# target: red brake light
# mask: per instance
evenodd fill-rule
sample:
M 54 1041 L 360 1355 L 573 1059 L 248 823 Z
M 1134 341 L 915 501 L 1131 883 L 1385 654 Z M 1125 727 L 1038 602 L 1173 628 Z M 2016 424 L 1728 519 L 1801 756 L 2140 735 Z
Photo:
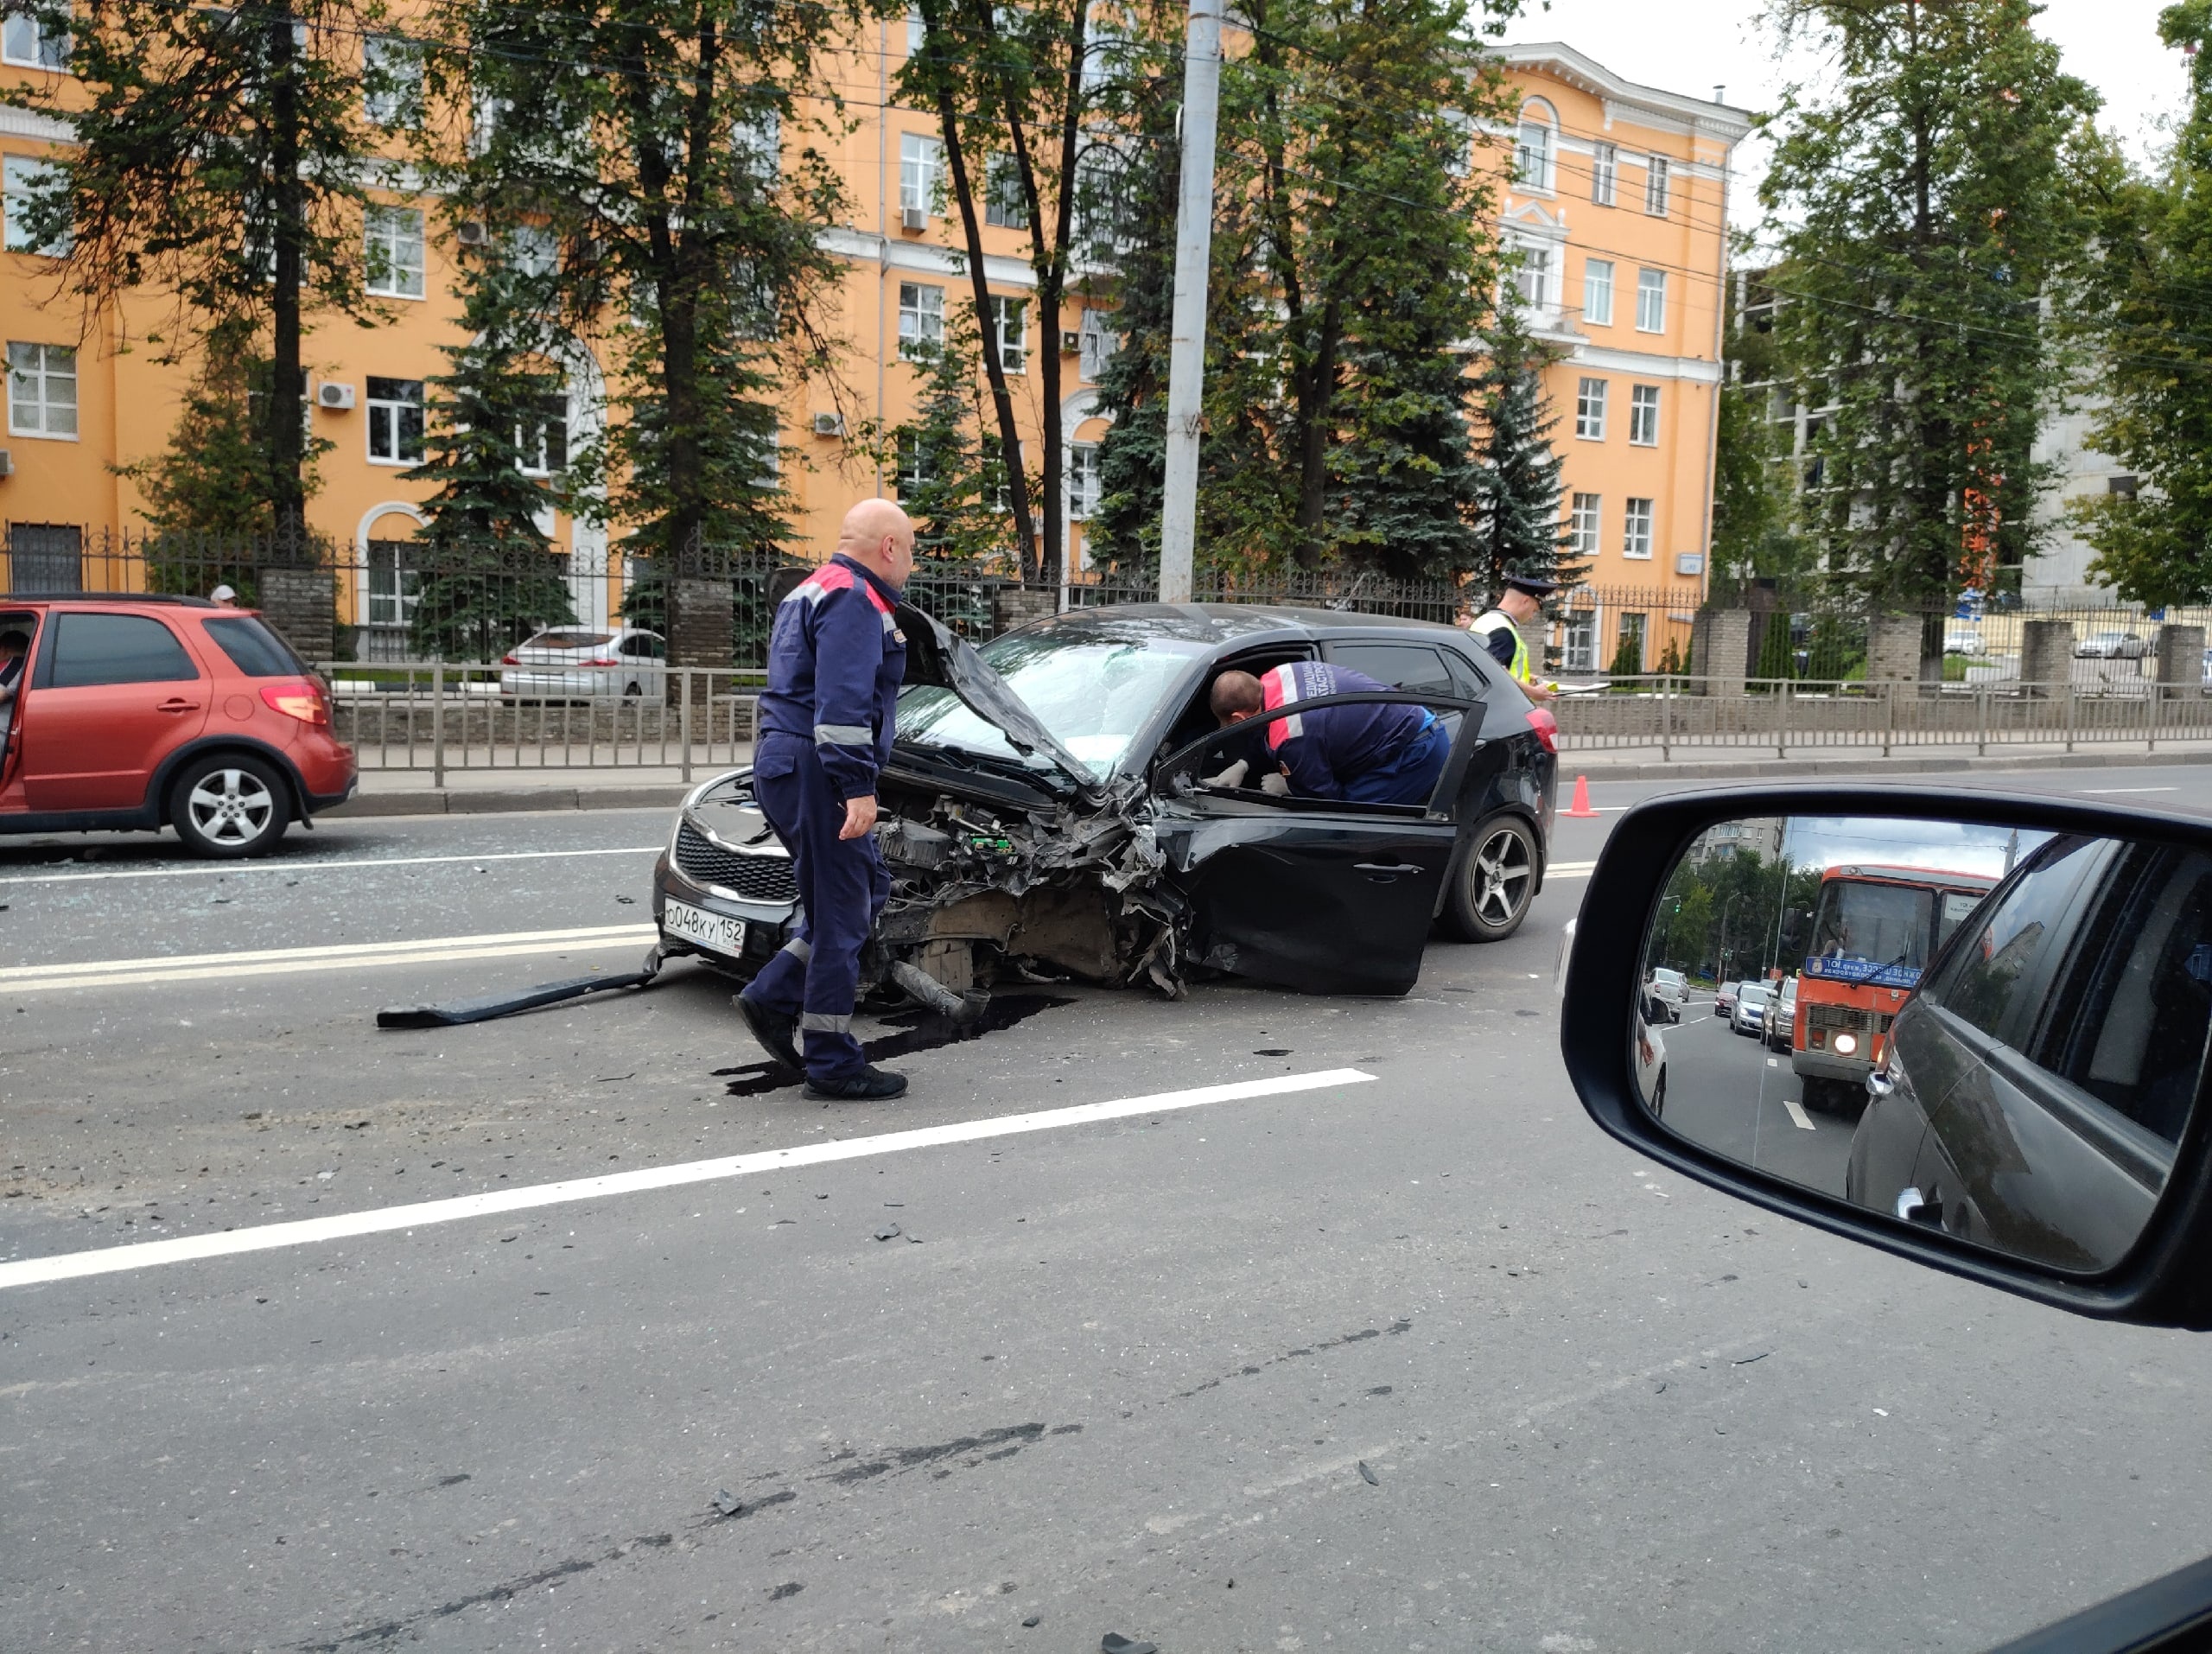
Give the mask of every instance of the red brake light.
M 1549 709 L 1541 706 L 1531 707 L 1527 715 L 1527 721 L 1548 753 L 1554 755 L 1558 753 L 1556 720 Z
M 520 664 L 515 652 L 511 651 L 502 657 L 502 664 L 507 665 L 517 665 Z
M 319 684 L 305 680 L 288 680 L 262 684 L 259 693 L 264 703 L 273 710 L 311 725 L 327 725 L 330 722 L 329 708 Z
M 619 658 L 614 657 L 597 657 L 586 661 L 585 665 L 594 667 L 614 667 L 622 664 Z

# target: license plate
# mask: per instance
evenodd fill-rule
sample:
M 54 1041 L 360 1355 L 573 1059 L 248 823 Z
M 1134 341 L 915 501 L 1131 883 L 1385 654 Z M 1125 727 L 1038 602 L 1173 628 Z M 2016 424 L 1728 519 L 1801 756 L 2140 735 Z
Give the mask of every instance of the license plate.
M 664 934 L 689 941 L 731 957 L 741 957 L 747 926 L 746 920 L 708 912 L 673 900 L 666 900 L 664 906 L 662 928 Z

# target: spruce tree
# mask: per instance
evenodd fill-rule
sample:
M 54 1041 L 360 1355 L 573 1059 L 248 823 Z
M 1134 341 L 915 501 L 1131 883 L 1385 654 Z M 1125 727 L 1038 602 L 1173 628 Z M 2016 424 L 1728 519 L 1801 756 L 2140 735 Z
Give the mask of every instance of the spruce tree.
M 1005 487 L 1005 468 L 995 448 L 982 441 L 982 399 L 978 393 L 979 331 L 968 308 L 957 307 L 946 315 L 944 338 L 909 347 L 909 358 L 925 378 L 915 417 L 887 432 L 884 456 L 892 462 L 900 503 L 916 524 L 915 556 L 934 571 L 957 572 L 1007 556 L 1011 550 L 1007 518 L 998 505 Z
M 1470 491 L 1472 506 L 1474 554 L 1469 564 L 1475 585 L 1494 598 L 1509 575 L 1535 576 L 1570 586 L 1581 580 L 1586 567 L 1566 557 L 1567 538 L 1560 514 L 1561 461 L 1549 440 L 1558 421 L 1545 395 L 1541 372 L 1553 353 L 1529 334 L 1516 303 L 1502 302 L 1487 345 L 1489 353 L 1474 383 L 1481 412 Z

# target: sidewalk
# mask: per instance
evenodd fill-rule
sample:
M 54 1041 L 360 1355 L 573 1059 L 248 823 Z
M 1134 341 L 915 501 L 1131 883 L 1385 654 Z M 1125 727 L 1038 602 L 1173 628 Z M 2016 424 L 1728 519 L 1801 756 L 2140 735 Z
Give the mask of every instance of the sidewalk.
M 1763 757 L 1685 756 L 1665 761 L 1656 752 L 1563 752 L 1559 767 L 1563 786 L 1579 775 L 1593 781 L 1736 779 L 1779 781 L 1840 776 L 1902 779 L 1934 774 L 1992 773 L 2033 770 L 2081 770 L 2212 764 L 2212 742 L 2152 750 L 2101 750 L 2069 754 L 2057 749 L 1977 755 L 1955 749 L 1926 748 L 1884 759 L 1876 749 L 1828 747 Z M 520 812 L 590 809 L 672 809 L 695 785 L 719 772 L 718 766 L 696 766 L 689 786 L 675 767 L 572 770 L 514 768 L 448 771 L 444 789 L 432 786 L 430 771 L 364 771 L 356 798 L 321 818 Z M 748 761 L 749 747 L 728 762 Z

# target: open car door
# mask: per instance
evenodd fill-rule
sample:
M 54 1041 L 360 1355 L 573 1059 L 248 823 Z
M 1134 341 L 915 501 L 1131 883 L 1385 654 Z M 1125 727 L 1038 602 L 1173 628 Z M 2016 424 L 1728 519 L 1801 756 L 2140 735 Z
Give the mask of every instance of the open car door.
M 1305 700 L 1192 742 L 1163 760 L 1154 775 L 1154 831 L 1175 881 L 1193 905 L 1192 959 L 1197 964 L 1306 992 L 1398 996 L 1414 985 L 1458 833 L 1450 811 L 1478 740 L 1474 703 L 1400 692 L 1364 692 Z M 1427 806 L 1375 805 L 1270 795 L 1256 789 L 1207 786 L 1199 777 L 1224 760 L 1230 745 L 1258 744 L 1273 721 L 1330 705 L 1380 703 L 1421 705 L 1457 723 L 1451 755 Z

